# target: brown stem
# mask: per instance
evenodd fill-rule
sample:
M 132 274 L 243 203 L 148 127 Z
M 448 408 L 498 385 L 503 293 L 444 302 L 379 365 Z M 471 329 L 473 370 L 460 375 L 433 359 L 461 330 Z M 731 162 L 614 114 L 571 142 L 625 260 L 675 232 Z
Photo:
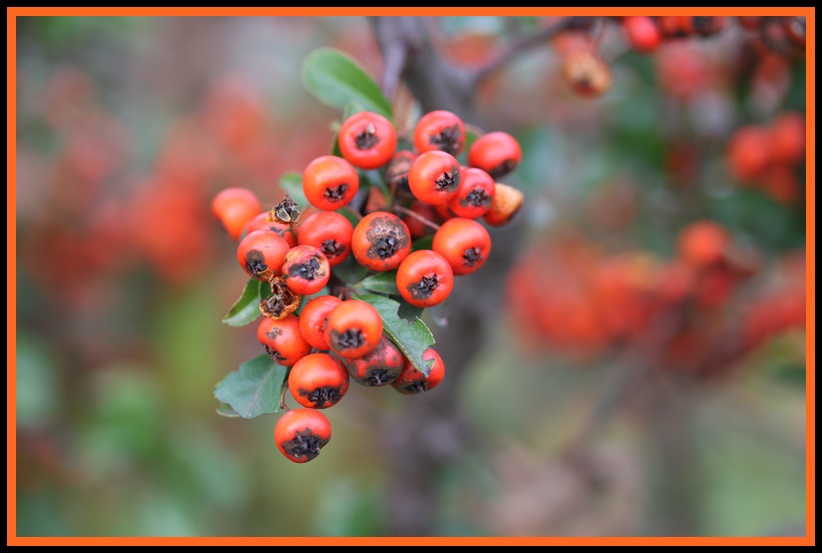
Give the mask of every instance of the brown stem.
M 288 389 L 288 384 L 286 379 L 283 385 L 281 391 L 280 399 L 279 408 L 285 411 L 289 413 L 290 409 L 285 402 L 286 392 Z
M 394 211 L 405 214 L 418 220 L 424 224 L 436 230 L 440 229 L 440 225 L 432 221 L 409 209 L 402 206 L 394 206 Z
M 537 47 L 550 40 L 563 31 L 575 28 L 590 26 L 590 17 L 566 16 L 555 23 L 527 36 L 523 37 L 516 41 L 506 50 L 473 72 L 469 77 L 470 87 L 475 88 L 484 80 L 499 69 L 529 50 Z

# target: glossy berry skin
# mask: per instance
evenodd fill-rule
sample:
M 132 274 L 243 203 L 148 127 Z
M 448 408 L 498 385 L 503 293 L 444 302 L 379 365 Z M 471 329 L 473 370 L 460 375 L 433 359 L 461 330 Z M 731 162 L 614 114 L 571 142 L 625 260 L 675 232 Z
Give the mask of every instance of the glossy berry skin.
M 406 359 L 403 370 L 400 375 L 391 385 L 397 391 L 404 394 L 413 394 L 433 389 L 443 380 L 445 371 L 444 364 L 440 356 L 433 348 L 430 347 L 423 353 L 422 358 L 427 361 L 434 360 L 431 370 L 427 378 L 420 372 Z
M 316 409 L 298 408 L 287 412 L 282 415 L 275 426 L 274 435 L 274 441 L 279 451 L 288 459 L 297 463 L 304 463 L 314 459 L 319 455 L 321 448 L 328 444 L 331 438 L 331 426 L 326 416 Z
M 389 338 L 383 336 L 374 350 L 363 357 L 348 360 L 348 369 L 350 376 L 355 382 L 368 387 L 374 387 L 383 386 L 391 383 L 398 378 L 403 368 L 405 359 L 402 353 Z
M 331 349 L 325 337 L 325 332 L 328 316 L 333 309 L 343 301 L 336 296 L 326 295 L 314 298 L 307 303 L 303 308 L 300 314 L 299 319 L 300 332 L 303 337 L 311 346 L 320 350 L 326 350 Z
M 659 28 L 650 17 L 644 16 L 628 16 L 623 19 L 622 26 L 628 42 L 634 50 L 644 53 L 648 53 L 657 49 L 660 45 L 662 41 L 662 34 Z
M 264 316 L 257 330 L 258 340 L 272 359 L 280 365 L 291 366 L 311 352 L 311 345 L 300 335 L 299 320 L 295 315 L 290 315 L 278 320 Z
M 256 195 L 249 189 L 235 187 L 222 190 L 214 197 L 211 203 L 212 213 L 221 223 L 232 240 L 238 240 L 246 224 L 262 211 L 260 202 Z
M 244 236 L 254 231 L 267 229 L 278 233 L 285 239 L 289 247 L 292 248 L 298 244 L 297 237 L 290 225 L 268 220 L 268 212 L 262 212 L 248 222 L 243 231 Z
M 239 242 L 237 255 L 239 263 L 250 276 L 259 280 L 266 281 L 273 277 L 279 276 L 289 247 L 285 239 L 276 232 L 268 230 L 258 230 L 248 234 Z
M 352 115 L 343 123 L 338 134 L 338 144 L 343 157 L 356 167 L 363 169 L 375 169 L 386 165 L 391 159 L 396 149 L 397 141 L 396 132 L 390 121 L 381 115 L 371 112 L 360 112 Z
M 508 133 L 500 132 L 491 132 L 479 137 L 469 148 L 467 159 L 470 166 L 484 170 L 494 179 L 498 179 L 514 170 L 520 164 L 522 157 L 521 148 L 517 140 Z
M 296 401 L 303 406 L 316 409 L 328 408 L 338 403 L 348 391 L 350 378 L 346 366 L 337 358 L 325 353 L 312 353 L 302 358 L 293 365 L 288 375 L 288 387 Z
M 432 249 L 446 259 L 456 276 L 469 274 L 479 269 L 486 262 L 491 250 L 491 238 L 487 230 L 479 223 L 471 219 L 459 218 L 453 218 L 443 223 L 434 236 Z
M 495 194 L 495 183 L 493 178 L 484 170 L 472 167 L 461 168 L 461 183 L 457 193 L 447 204 L 451 211 L 459 217 L 474 219 L 482 216 L 489 210 Z
M 352 234 L 352 252 L 357 262 L 366 268 L 377 271 L 387 271 L 395 269 L 409 253 L 411 248 L 410 232 L 406 224 L 397 216 L 388 212 L 378 211 L 365 216 L 357 225 Z
M 303 173 L 302 185 L 304 193 L 310 204 L 321 210 L 334 211 L 346 205 L 353 199 L 359 188 L 359 177 L 354 167 L 346 160 L 339 157 L 327 155 L 318 157 L 308 164 Z
M 336 266 L 345 260 L 351 252 L 351 241 L 354 228 L 350 221 L 338 212 L 323 211 L 313 214 L 303 220 L 299 227 L 297 240 L 300 245 L 309 245 L 320 249 L 327 259 L 330 266 Z
M 376 348 L 382 336 L 383 328 L 383 322 L 377 310 L 368 303 L 358 300 L 346 300 L 334 308 L 329 314 L 325 331 L 325 337 L 331 349 L 340 356 L 349 359 L 361 357 L 368 354 Z
M 330 276 L 330 267 L 327 259 L 320 249 L 309 245 L 298 245 L 290 250 L 286 254 L 282 269 L 286 284 L 292 291 L 302 295 L 309 295 L 317 293 L 328 283 Z
M 454 283 L 454 273 L 448 261 L 441 255 L 431 250 L 418 250 L 410 254 L 398 267 L 396 280 L 398 289 L 402 297 L 409 303 L 417 307 L 427 308 L 442 303 L 451 293 Z
M 457 194 L 461 181 L 460 164 L 452 155 L 437 149 L 420 154 L 414 161 L 409 170 L 408 180 L 411 191 L 415 198 L 427 204 L 434 205 L 446 203 Z
M 463 122 L 458 116 L 451 112 L 443 110 L 436 110 L 426 114 L 418 121 L 414 131 L 414 144 L 418 152 L 442 151 L 456 157 L 465 147 L 465 131 Z

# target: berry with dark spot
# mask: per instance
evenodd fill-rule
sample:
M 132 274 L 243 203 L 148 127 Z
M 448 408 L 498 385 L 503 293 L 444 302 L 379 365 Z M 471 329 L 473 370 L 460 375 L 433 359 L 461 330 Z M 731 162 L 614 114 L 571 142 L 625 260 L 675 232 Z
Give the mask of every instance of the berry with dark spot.
M 298 244 L 303 245 L 310 245 L 320 249 L 327 259 L 331 267 L 338 265 L 346 259 L 351 252 L 351 241 L 354 228 L 350 221 L 338 212 L 322 211 L 311 215 L 304 220 L 298 230 Z
M 285 239 L 276 232 L 265 229 L 249 233 L 240 241 L 237 252 L 238 262 L 249 275 L 259 280 L 266 281 L 280 275 L 284 260 L 289 247 Z
M 383 323 L 378 311 L 371 305 L 361 300 L 346 300 L 332 309 L 328 316 L 325 332 L 325 337 L 332 351 L 347 359 L 351 359 L 361 357 L 371 352 L 377 347 L 383 332 Z
M 280 276 L 271 280 L 270 284 L 272 295 L 260 302 L 260 311 L 262 315 L 276 319 L 282 319 L 297 310 L 301 301 L 301 295 L 296 293 L 286 286 L 284 277 Z
M 289 315 L 279 320 L 267 317 L 263 318 L 258 328 L 257 335 L 259 341 L 272 359 L 279 364 L 286 366 L 291 366 L 301 358 L 311 353 L 311 346 L 300 333 L 298 316 Z
M 378 211 L 367 215 L 357 224 L 352 234 L 351 244 L 353 255 L 359 264 L 369 269 L 377 271 L 387 271 L 395 269 L 409 253 L 411 248 L 410 232 L 406 224 L 397 216 L 388 212 Z
M 318 157 L 308 164 L 303 173 L 302 185 L 304 193 L 310 204 L 319 209 L 329 211 L 334 211 L 346 205 L 353 199 L 359 188 L 359 177 L 355 168 L 346 160 L 340 157 L 328 155 Z
M 292 291 L 302 295 L 310 295 L 318 292 L 328 283 L 330 276 L 330 267 L 327 259 L 320 249 L 310 245 L 298 245 L 290 250 L 286 254 L 282 269 L 286 284 Z
M 390 121 L 381 115 L 371 112 L 360 112 L 352 115 L 343 123 L 338 134 L 338 144 L 343 157 L 356 167 L 363 169 L 375 169 L 386 165 L 391 159 L 396 149 L 397 141 L 396 131 Z
M 398 378 L 403 368 L 405 359 L 402 353 L 392 341 L 383 335 L 374 351 L 362 357 L 348 360 L 348 370 L 351 378 L 361 385 L 372 387 L 384 386 L 391 383 Z
M 427 361 L 434 361 L 428 377 L 418 370 L 406 359 L 401 374 L 391 385 L 397 391 L 404 394 L 413 394 L 433 389 L 440 384 L 444 377 L 445 369 L 441 356 L 432 348 L 430 347 L 423 353 L 422 358 Z
M 235 187 L 221 190 L 211 201 L 211 209 L 213 214 L 220 222 L 232 240 L 239 240 L 245 225 L 262 211 L 260 202 L 255 194 L 249 189 Z
M 431 205 L 436 205 L 446 203 L 456 195 L 461 183 L 461 175 L 459 162 L 451 155 L 445 152 L 437 150 L 432 150 L 420 154 L 411 165 L 408 178 L 410 189 L 415 198 Z
M 400 295 L 410 304 L 419 307 L 425 308 L 440 304 L 450 295 L 454 284 L 454 273 L 449 263 L 442 255 L 431 250 L 418 250 L 410 254 L 398 268 L 396 280 Z
M 341 360 L 326 353 L 312 353 L 302 358 L 293 365 L 288 375 L 288 387 L 296 401 L 305 407 L 320 409 L 331 407 L 340 401 L 348 390 L 350 377 L 347 368 Z
M 343 302 L 337 297 L 329 295 L 324 295 L 312 299 L 302 309 L 299 319 L 300 331 L 305 340 L 312 346 L 320 350 L 326 350 L 331 349 L 325 337 L 325 331 L 329 314 L 333 308 Z
M 287 411 L 282 415 L 275 426 L 274 433 L 274 441 L 279 451 L 288 459 L 297 463 L 304 463 L 314 459 L 319 455 L 321 448 L 328 444 L 331 438 L 331 426 L 326 416 L 321 412 L 314 409 L 301 408 Z
M 430 151 L 442 151 L 456 157 L 465 147 L 465 130 L 463 122 L 456 114 L 443 110 L 434 110 L 422 116 L 414 128 L 414 144 L 418 152 L 422 153 Z
M 478 222 L 470 219 L 460 218 L 453 218 L 442 224 L 435 234 L 432 245 L 432 249 L 443 257 L 449 264 L 455 275 L 464 275 L 472 273 L 480 268 L 486 262 L 491 250 L 491 238 L 487 230 Z
M 447 204 L 451 211 L 459 217 L 474 219 L 482 216 L 489 210 L 495 194 L 495 181 L 485 170 L 472 167 L 461 168 L 461 183 L 457 193 Z

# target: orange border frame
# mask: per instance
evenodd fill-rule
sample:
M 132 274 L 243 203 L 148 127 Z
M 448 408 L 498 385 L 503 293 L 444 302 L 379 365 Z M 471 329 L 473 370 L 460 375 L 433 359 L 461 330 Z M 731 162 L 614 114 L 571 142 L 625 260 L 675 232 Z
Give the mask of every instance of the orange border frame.
M 138 7 L 116 8 L 27 8 L 9 7 L 7 11 L 7 165 L 7 232 L 7 276 L 8 280 L 7 349 L 7 545 L 86 545 L 107 546 L 130 545 L 381 545 L 525 545 L 529 546 L 552 545 L 658 545 L 708 545 L 813 546 L 815 541 L 815 344 L 812 338 L 807 340 L 806 398 L 806 537 L 481 537 L 473 538 L 446 537 L 394 538 L 294 537 L 250 538 L 209 537 L 179 538 L 17 537 L 16 531 L 16 224 L 16 18 L 23 16 L 314 16 L 319 14 L 334 16 L 399 15 L 455 16 L 466 15 L 504 16 L 530 15 L 545 16 L 592 14 L 599 15 L 672 15 L 687 14 L 736 16 L 741 15 L 788 15 L 805 16 L 807 40 L 806 69 L 807 168 L 806 205 L 807 306 L 806 315 L 807 335 L 815 336 L 815 55 L 815 7 L 774 8 L 480 8 L 463 9 L 402 7 L 396 8 L 150 8 Z

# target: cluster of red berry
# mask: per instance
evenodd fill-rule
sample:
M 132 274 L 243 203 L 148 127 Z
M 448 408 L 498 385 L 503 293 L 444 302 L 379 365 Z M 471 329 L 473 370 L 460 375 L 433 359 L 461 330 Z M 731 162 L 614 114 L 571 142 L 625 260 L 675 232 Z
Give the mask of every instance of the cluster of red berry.
M 738 129 L 731 138 L 727 152 L 727 160 L 731 173 L 740 186 L 756 186 L 761 188 L 776 200 L 786 204 L 793 203 L 800 199 L 802 184 L 795 171 L 805 162 L 806 139 L 805 118 L 802 114 L 794 112 L 784 112 L 773 119 L 769 125 L 748 125 Z
M 795 291 L 800 290 L 793 282 L 782 290 L 783 299 L 778 301 L 772 290 L 763 296 L 741 286 L 759 272 L 759 259 L 755 252 L 735 244 L 728 230 L 715 221 L 703 220 L 690 223 L 679 233 L 676 258 L 665 261 L 647 252 L 631 252 L 615 255 L 605 253 L 583 239 L 572 236 L 541 244 L 511 270 L 507 287 L 510 311 L 523 345 L 532 351 L 549 345 L 578 357 L 589 357 L 645 340 L 665 320 L 675 320 L 675 330 L 660 347 L 660 365 L 705 375 L 718 373 L 729 368 L 736 359 L 727 352 L 729 343 L 739 343 L 738 353 L 748 351 L 775 333 L 804 322 L 804 310 Z M 752 307 L 761 304 L 771 306 L 774 318 Z M 740 329 L 746 329 L 755 318 L 754 326 L 740 337 Z
M 289 368 L 285 385 L 302 408 L 289 410 L 279 419 L 275 429 L 275 444 L 288 459 L 300 463 L 314 459 L 329 440 L 332 428 L 320 410 L 336 405 L 348 391 L 350 379 L 365 386 L 389 386 L 406 395 L 436 388 L 444 376 L 444 363 L 437 352 L 429 346 L 421 358 L 433 364 L 427 374 L 414 366 L 385 331 L 381 313 L 369 303 L 352 295 L 347 282 L 333 271 L 352 256 L 358 265 L 374 275 L 395 271 L 396 294 L 416 309 L 440 305 L 453 290 L 455 277 L 472 273 L 485 263 L 492 247 L 489 233 L 477 218 L 495 227 L 509 221 L 522 206 L 523 195 L 514 188 L 495 181 L 518 166 L 522 152 L 515 138 L 498 131 L 480 136 L 468 147 L 465 166 L 456 159 L 466 148 L 466 129 L 460 118 L 449 111 L 430 111 L 414 126 L 413 147 L 398 149 L 398 135 L 392 123 L 380 114 L 366 111 L 353 114 L 342 123 L 337 138 L 340 155 L 323 155 L 310 162 L 302 173 L 302 191 L 309 205 L 302 210 L 317 210 L 306 217 L 289 195 L 267 212 L 251 191 L 235 188 L 223 190 L 213 201 L 212 210 L 232 238 L 239 241 L 237 253 L 239 263 L 251 278 L 271 284 L 271 294 L 259 306 L 264 317 L 258 328 L 257 338 L 273 361 Z M 382 197 L 379 202 L 369 193 L 368 202 L 358 209 L 353 206 L 366 171 L 381 170 L 383 182 L 369 191 Z M 426 229 L 435 230 L 430 246 L 411 243 Z

